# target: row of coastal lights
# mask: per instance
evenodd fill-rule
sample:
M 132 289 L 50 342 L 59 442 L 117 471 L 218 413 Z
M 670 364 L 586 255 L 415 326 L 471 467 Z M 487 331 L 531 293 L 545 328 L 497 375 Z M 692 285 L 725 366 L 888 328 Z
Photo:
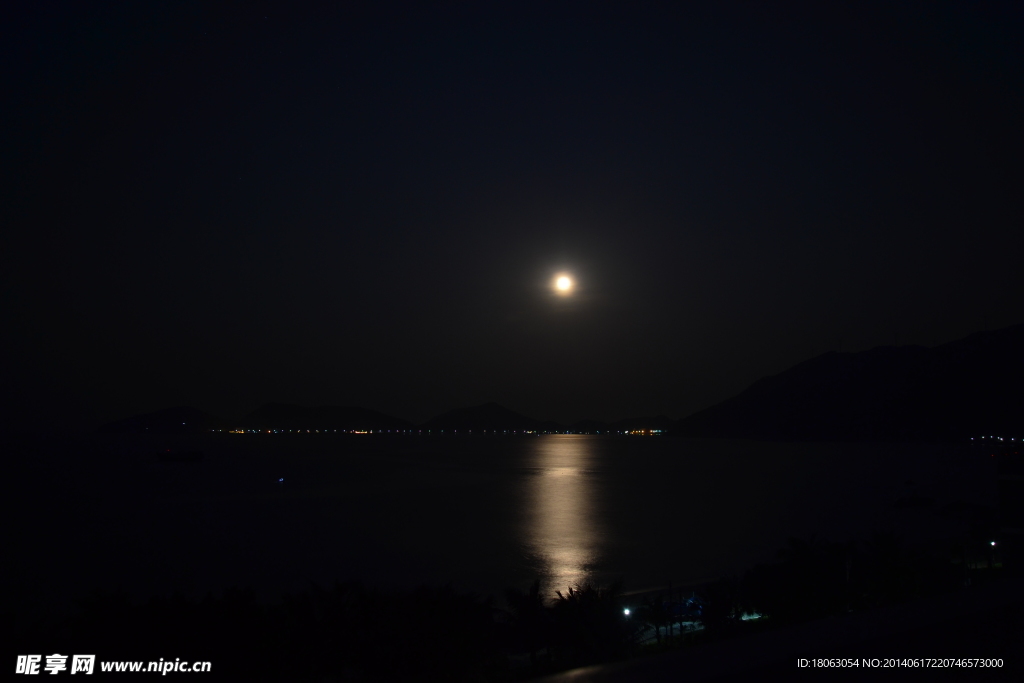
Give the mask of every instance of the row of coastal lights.
M 291 430 L 237 429 L 233 430 L 213 429 L 212 432 L 223 432 L 235 434 L 251 434 L 318 433 L 367 434 L 373 433 L 380 434 L 384 433 L 403 434 L 423 434 L 424 430 L 336 430 L 303 429 Z M 563 432 L 543 432 L 531 430 L 479 430 L 485 434 L 509 433 L 516 434 L 555 434 Z M 464 433 L 472 433 L 474 430 L 465 430 Z M 452 433 L 458 433 L 459 430 L 452 430 Z M 429 434 L 434 430 L 425 430 Z M 446 430 L 437 430 L 443 434 Z M 566 430 L 566 434 L 573 433 Z
M 269 434 L 288 433 L 339 433 L 338 429 L 330 430 L 309 429 L 303 430 L 299 429 L 293 430 L 287 430 L 239 429 L 229 430 L 217 429 L 213 429 L 212 432 L 224 432 L 236 434 L 260 434 L 265 433 Z M 382 433 L 386 430 L 347 430 L 341 429 L 341 433 L 359 434 L 378 433 Z M 387 430 L 388 433 L 408 433 L 413 430 Z
M 231 430 L 217 429 L 212 429 L 211 432 L 223 432 L 235 434 L 260 434 L 265 433 L 269 434 L 288 433 L 335 433 L 362 434 L 375 433 L 380 434 L 384 433 L 405 434 L 415 433 L 422 434 L 425 430 L 340 430 L 298 429 L 294 430 L 260 429 L 235 429 Z M 577 434 L 571 430 L 559 431 L 513 430 L 478 430 L 482 433 L 487 434 L 509 433 L 516 434 Z M 658 435 L 663 434 L 664 430 L 626 430 L 613 433 L 624 435 Z M 473 430 L 464 430 L 464 433 L 473 433 Z M 433 433 L 433 430 L 426 430 L 426 434 Z M 608 434 L 597 430 L 596 434 Z M 437 430 L 443 434 L 446 430 Z M 460 430 L 451 430 L 457 434 Z
M 977 443 L 981 443 L 983 442 L 991 444 L 998 443 L 1005 446 L 1011 444 L 1016 448 L 1017 440 L 1015 437 L 1002 437 L 989 435 L 991 436 L 981 436 L 976 439 L 972 436 L 971 441 Z M 1021 439 L 1020 443 L 1024 444 L 1024 439 Z M 993 458 L 996 453 L 992 453 Z

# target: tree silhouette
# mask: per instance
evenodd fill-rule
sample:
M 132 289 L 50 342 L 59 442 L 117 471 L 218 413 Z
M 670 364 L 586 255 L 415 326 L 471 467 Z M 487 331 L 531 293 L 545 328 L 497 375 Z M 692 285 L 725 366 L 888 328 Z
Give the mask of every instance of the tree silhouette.
M 671 620 L 671 615 L 667 607 L 659 597 L 647 597 L 636 611 L 637 617 L 645 626 L 653 628 L 655 631 L 656 642 L 660 644 L 662 640 L 661 633 L 661 629 L 667 628 Z
M 540 590 L 540 580 L 536 579 L 527 593 L 515 587 L 508 589 L 505 595 L 512 617 L 512 635 L 514 643 L 521 648 L 527 650 L 530 655 L 531 668 L 536 670 L 538 651 L 549 647 L 552 631 L 552 617 L 545 605 Z
M 771 565 L 758 565 L 748 572 L 743 581 L 743 592 L 749 608 L 782 621 L 791 621 L 819 617 L 844 611 L 851 602 L 853 547 L 846 544 L 836 544 L 813 537 L 809 539 L 790 538 L 787 546 L 778 552 L 782 563 Z
M 627 621 L 622 611 L 620 599 L 624 587 L 620 580 L 607 587 L 597 589 L 590 584 L 570 586 L 565 593 L 556 590 L 557 599 L 552 607 L 555 625 L 555 644 L 566 656 L 572 665 L 608 660 L 626 653 L 633 641 L 635 627 Z
M 704 599 L 700 615 L 700 620 L 706 630 L 712 633 L 718 633 L 734 625 L 741 611 L 740 587 L 737 581 L 724 577 L 701 590 Z

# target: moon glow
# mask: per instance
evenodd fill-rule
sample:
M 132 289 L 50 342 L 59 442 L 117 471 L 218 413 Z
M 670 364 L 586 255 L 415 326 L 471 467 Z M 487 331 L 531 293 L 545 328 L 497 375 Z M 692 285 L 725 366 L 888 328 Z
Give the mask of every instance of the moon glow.
M 563 274 L 556 277 L 554 281 L 554 288 L 557 293 L 564 296 L 570 294 L 574 287 L 574 283 L 571 277 Z

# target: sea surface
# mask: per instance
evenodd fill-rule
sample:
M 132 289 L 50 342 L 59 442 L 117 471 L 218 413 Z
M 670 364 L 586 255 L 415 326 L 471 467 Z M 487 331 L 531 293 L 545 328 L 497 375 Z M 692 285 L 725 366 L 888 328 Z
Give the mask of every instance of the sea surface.
M 790 536 L 842 541 L 864 537 L 876 530 L 895 531 L 910 544 L 944 544 L 966 531 L 966 521 L 950 511 L 950 503 L 995 505 L 994 459 L 960 445 L 766 443 L 749 441 L 571 435 L 418 437 L 381 435 L 303 436 L 218 434 L 186 437 L 97 436 L 8 443 L 8 500 L 12 502 L 10 555 L 18 609 L 34 612 L 58 611 L 97 590 L 124 590 L 137 599 L 178 591 L 194 598 L 230 587 L 252 587 L 266 600 L 339 580 L 400 589 L 442 584 L 500 601 L 506 587 L 527 588 L 537 578 L 547 594 L 577 583 L 604 584 L 621 577 L 630 591 L 694 584 L 743 571 L 757 562 L 773 561 Z M 162 462 L 158 450 L 202 450 L 202 462 Z M 897 506 L 902 498 L 919 504 Z

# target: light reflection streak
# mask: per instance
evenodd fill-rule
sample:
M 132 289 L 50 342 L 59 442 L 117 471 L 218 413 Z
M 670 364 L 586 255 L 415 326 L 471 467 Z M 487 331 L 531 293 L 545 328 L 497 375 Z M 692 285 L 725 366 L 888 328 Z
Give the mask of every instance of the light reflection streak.
M 552 435 L 535 439 L 531 470 L 537 474 L 531 478 L 527 495 L 528 505 L 526 517 L 525 541 L 538 563 L 543 592 L 548 594 L 590 580 L 597 557 L 600 536 L 589 468 L 594 458 L 595 437 L 580 435 Z

